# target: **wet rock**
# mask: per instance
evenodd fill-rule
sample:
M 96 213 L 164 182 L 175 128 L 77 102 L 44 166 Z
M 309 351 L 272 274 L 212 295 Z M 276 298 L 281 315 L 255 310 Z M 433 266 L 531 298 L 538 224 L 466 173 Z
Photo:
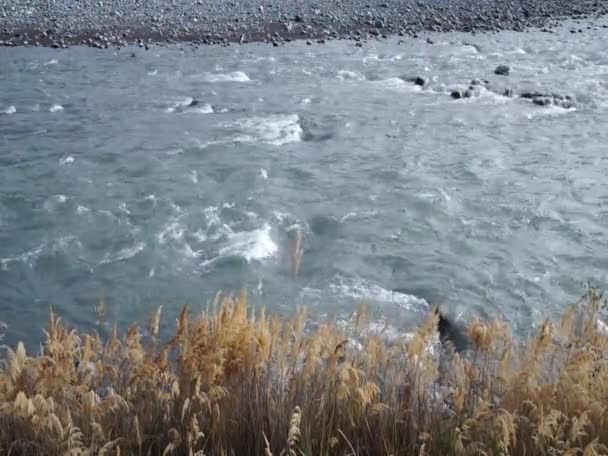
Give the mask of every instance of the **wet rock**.
M 552 102 L 550 98 L 548 97 L 537 97 L 532 99 L 533 104 L 540 106 L 547 106 L 552 104 Z
M 420 86 L 422 87 L 426 85 L 426 82 L 424 78 L 420 77 L 409 77 L 411 78 L 407 78 L 407 81 L 412 83 L 418 86 Z
M 503 92 L 503 96 L 508 97 L 513 97 L 514 92 L 513 91 L 512 89 L 508 88 Z
M 450 95 L 453 99 L 459 99 L 463 98 L 464 95 L 462 91 L 458 90 L 455 90 L 451 92 Z
M 499 65 L 495 70 L 494 72 L 496 75 L 507 76 L 509 75 L 511 70 L 509 66 L 505 65 Z
M 567 95 L 565 96 L 560 94 L 554 93 L 544 93 L 542 92 L 534 91 L 532 92 L 524 92 L 520 94 L 520 98 L 524 99 L 529 100 L 534 104 L 540 106 L 546 106 L 553 105 L 562 107 L 566 109 L 574 108 L 574 102 L 571 96 Z

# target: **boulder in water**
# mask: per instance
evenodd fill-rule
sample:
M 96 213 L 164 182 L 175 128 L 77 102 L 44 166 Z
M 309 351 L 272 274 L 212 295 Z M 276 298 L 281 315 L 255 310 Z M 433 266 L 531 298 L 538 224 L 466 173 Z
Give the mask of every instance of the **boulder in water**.
M 454 322 L 453 322 L 436 307 L 434 311 L 437 316 L 438 314 L 438 323 L 437 327 L 439 334 L 440 341 L 444 344 L 447 344 L 452 346 L 456 352 L 465 352 L 470 346 L 470 341 L 464 328 Z
M 463 98 L 463 94 L 462 91 L 458 90 L 455 90 L 451 92 L 450 96 L 454 99 L 459 99 Z
M 412 83 L 418 86 L 422 86 L 421 87 L 425 86 L 426 82 L 424 78 L 420 77 L 410 77 L 412 78 L 408 78 L 407 81 Z
M 507 76 L 510 74 L 510 67 L 506 65 L 499 65 L 495 70 L 494 72 L 496 75 Z
M 546 93 L 535 91 L 530 92 L 524 92 L 520 94 L 520 98 L 530 100 L 534 104 L 540 106 L 547 106 L 552 105 L 559 106 L 565 109 L 570 109 L 574 107 L 574 103 L 572 97 L 568 95 L 565 96 L 560 94 L 554 93 Z

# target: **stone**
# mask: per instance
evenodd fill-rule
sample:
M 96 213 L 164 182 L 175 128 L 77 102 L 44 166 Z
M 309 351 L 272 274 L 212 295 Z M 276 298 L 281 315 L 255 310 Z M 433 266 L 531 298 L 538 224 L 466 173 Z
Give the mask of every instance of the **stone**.
M 506 65 L 499 65 L 495 70 L 494 72 L 496 75 L 507 76 L 510 74 L 510 67 Z

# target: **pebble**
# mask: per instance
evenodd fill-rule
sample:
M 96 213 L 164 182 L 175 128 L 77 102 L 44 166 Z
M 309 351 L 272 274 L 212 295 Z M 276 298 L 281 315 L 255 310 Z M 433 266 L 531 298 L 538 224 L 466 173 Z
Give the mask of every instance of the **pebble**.
M 320 0 L 310 3 L 299 0 L 265 0 L 263 7 L 258 0 L 240 0 L 236 2 L 221 0 L 172 0 L 168 2 L 145 2 L 141 0 L 103 0 L 87 2 L 86 7 L 76 0 L 0 0 L 0 46 L 27 45 L 39 45 L 59 48 L 84 42 L 89 46 L 113 47 L 135 44 L 142 46 L 182 41 L 227 45 L 231 42 L 265 41 L 266 32 L 286 24 L 282 41 L 305 38 L 312 44 L 312 40 L 323 43 L 329 38 L 350 39 L 355 35 L 389 36 L 394 35 L 418 37 L 418 33 L 429 31 L 487 32 L 505 29 L 522 31 L 532 27 L 547 30 L 557 24 L 557 18 L 602 16 L 608 13 L 608 1 L 521 0 L 452 0 L 445 2 L 430 0 L 383 0 L 377 3 L 366 0 L 350 0 L 339 2 L 331 0 Z M 579 34 L 583 29 L 577 27 L 571 30 Z

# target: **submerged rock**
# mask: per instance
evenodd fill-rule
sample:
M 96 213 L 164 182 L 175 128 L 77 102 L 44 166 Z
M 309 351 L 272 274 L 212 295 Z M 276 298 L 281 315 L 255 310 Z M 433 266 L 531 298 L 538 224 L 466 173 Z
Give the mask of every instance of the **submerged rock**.
M 499 65 L 495 70 L 494 72 L 496 75 L 507 76 L 509 75 L 511 70 L 509 66 L 505 65 Z

